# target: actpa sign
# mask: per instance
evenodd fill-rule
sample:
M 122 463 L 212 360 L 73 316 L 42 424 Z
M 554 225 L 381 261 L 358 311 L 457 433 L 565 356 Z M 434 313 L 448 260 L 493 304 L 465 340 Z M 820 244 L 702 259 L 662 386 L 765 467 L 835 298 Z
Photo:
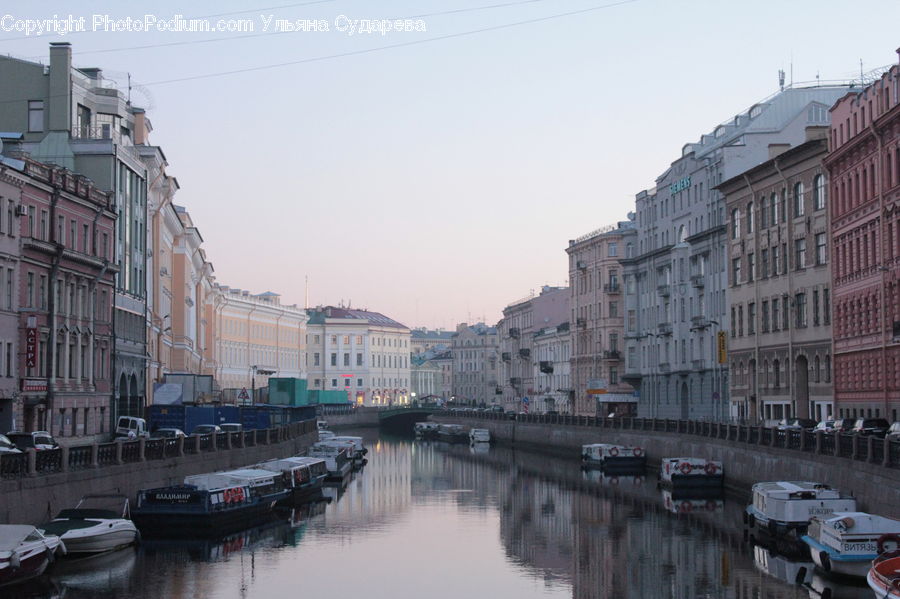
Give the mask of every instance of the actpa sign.
M 602 394 L 606 394 L 608 387 L 608 381 L 605 379 L 592 379 L 587 381 L 587 393 L 593 395 Z

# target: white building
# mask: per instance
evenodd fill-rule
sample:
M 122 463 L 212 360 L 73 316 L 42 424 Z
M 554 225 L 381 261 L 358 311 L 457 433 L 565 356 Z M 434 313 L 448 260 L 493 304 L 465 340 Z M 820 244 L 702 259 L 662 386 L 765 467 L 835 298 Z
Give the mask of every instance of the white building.
M 532 340 L 532 347 L 534 358 L 534 391 L 531 407 L 531 413 L 545 413 L 555 411 L 561 414 L 574 414 L 574 391 L 570 374 L 571 340 L 569 324 L 563 323 L 557 326 L 543 328 L 535 333 Z
M 357 405 L 373 406 L 380 405 L 408 404 L 410 400 L 410 361 L 411 335 L 408 327 L 380 313 L 370 311 L 328 306 L 308 310 L 307 351 L 309 389 L 346 391 L 349 399 Z
M 453 335 L 451 352 L 453 357 L 452 374 L 452 394 L 454 401 L 471 405 L 487 406 L 497 403 L 501 396 L 497 393 L 499 387 L 499 344 L 497 328 L 480 323 L 470 326 L 466 323 L 457 325 L 457 332 Z

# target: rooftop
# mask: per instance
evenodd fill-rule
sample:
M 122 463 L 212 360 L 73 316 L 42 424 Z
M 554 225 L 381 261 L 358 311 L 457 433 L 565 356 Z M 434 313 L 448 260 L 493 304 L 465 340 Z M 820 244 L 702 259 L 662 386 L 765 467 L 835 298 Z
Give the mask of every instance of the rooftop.
M 320 306 L 316 308 L 307 310 L 309 317 L 309 324 L 325 324 L 325 319 L 338 319 L 363 321 L 376 326 L 404 329 L 409 329 L 406 326 L 380 313 L 371 311 L 330 306 Z

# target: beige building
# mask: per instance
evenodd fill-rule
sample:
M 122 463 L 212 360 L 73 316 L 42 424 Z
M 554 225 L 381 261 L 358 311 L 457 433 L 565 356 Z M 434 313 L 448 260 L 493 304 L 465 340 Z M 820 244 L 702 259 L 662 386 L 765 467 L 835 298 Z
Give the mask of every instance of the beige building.
M 824 419 L 834 415 L 832 378 L 831 273 L 829 265 L 829 208 L 826 200 L 827 172 L 821 163 L 827 151 L 826 127 L 808 128 L 808 141 L 795 147 L 777 146 L 770 148 L 775 157 L 719 185 L 727 203 L 731 326 L 728 341 L 732 416 L 741 420 L 773 422 L 788 417 Z
M 630 385 L 623 381 L 625 366 L 625 301 L 621 266 L 619 261 L 627 255 L 624 235 L 633 229 L 632 221 L 623 221 L 615 225 L 607 226 L 570 241 L 566 249 L 569 259 L 570 324 L 572 328 L 572 349 L 571 370 L 576 415 L 633 415 L 637 400 Z
M 466 323 L 457 325 L 456 333 L 453 334 L 451 352 L 453 360 L 452 389 L 451 398 L 456 402 L 468 405 L 487 406 L 497 403 L 501 396 L 497 392 L 499 388 L 499 357 L 498 332 L 496 327 L 490 327 L 483 323 L 478 323 L 470 326 Z
M 557 412 L 561 414 L 573 414 L 574 392 L 570 376 L 571 339 L 569 323 L 565 322 L 556 326 L 544 328 L 533 334 L 532 349 L 534 356 L 534 370 L 535 392 L 531 407 L 532 413 L 540 413 Z
M 211 305 L 207 311 L 214 321 L 215 377 L 227 400 L 235 391 L 267 388 L 269 376 L 306 378 L 305 362 L 307 315 L 305 310 L 295 305 L 282 305 L 278 294 L 271 292 L 252 294 L 247 291 L 213 284 Z

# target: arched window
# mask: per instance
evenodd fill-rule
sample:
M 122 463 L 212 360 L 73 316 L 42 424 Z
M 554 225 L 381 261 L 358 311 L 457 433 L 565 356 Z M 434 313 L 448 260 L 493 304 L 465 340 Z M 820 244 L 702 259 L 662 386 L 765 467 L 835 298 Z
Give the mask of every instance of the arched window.
M 738 239 L 740 236 L 740 210 L 736 208 L 732 210 L 732 239 Z
M 686 243 L 686 239 L 687 235 L 686 233 L 686 229 L 684 225 L 680 225 L 678 232 L 678 243 L 681 244 Z
M 754 203 L 750 202 L 747 206 L 746 213 L 747 211 L 747 233 L 754 233 Z
M 774 226 L 774 225 L 778 224 L 778 198 L 777 194 L 773 193 L 770 198 L 770 224 Z
M 826 193 L 825 180 L 824 175 L 820 174 L 815 176 L 813 180 L 814 194 L 813 198 L 814 202 L 814 210 L 820 210 L 825 208 L 826 202 Z
M 793 188 L 793 217 L 804 216 L 804 190 L 802 182 L 796 182 Z

